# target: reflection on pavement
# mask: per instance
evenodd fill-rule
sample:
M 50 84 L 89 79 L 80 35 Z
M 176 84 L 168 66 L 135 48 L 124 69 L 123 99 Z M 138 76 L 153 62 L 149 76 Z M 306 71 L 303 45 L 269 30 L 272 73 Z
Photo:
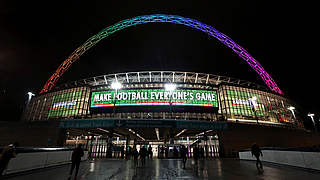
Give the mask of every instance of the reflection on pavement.
M 306 179 L 311 180 L 315 179 L 320 180 L 320 172 L 315 172 L 284 166 L 277 166 L 268 164 L 264 164 L 264 173 L 259 173 L 256 168 L 254 161 L 241 161 L 234 159 L 219 159 L 199 160 L 196 163 L 194 160 L 188 159 L 185 170 L 183 169 L 182 160 L 178 159 L 151 159 L 146 161 L 146 165 L 142 167 L 139 163 L 136 168 L 132 160 L 106 159 L 99 159 L 81 163 L 78 180 L 100 180 L 108 179 L 117 180 L 121 179 L 128 180 L 144 180 L 183 179 L 197 179 L 201 180 L 222 179 L 235 179 L 239 180 L 244 179 L 268 179 L 277 180 L 288 179 L 292 180 L 299 179 Z M 63 165 L 52 168 L 34 171 L 28 174 L 19 175 L 12 177 L 6 177 L 6 179 L 15 180 L 36 180 L 40 179 L 51 180 L 61 180 L 68 178 L 68 173 L 70 169 L 70 165 Z

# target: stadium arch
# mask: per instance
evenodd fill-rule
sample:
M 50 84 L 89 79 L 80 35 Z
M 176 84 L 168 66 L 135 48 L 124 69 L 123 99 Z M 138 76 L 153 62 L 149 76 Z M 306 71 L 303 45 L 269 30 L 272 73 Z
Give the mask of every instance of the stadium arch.
M 113 25 L 109 26 L 90 38 L 73 52 L 67 59 L 63 61 L 55 72 L 47 81 L 40 93 L 44 93 L 50 91 L 55 84 L 64 73 L 64 72 L 68 70 L 72 64 L 80 58 L 84 53 L 95 45 L 101 40 L 118 31 L 129 27 L 141 24 L 152 23 L 170 23 L 179 24 L 194 28 L 204 32 L 218 40 L 226 46 L 230 48 L 244 60 L 248 63 L 251 68 L 259 75 L 270 90 L 279 94 L 283 94 L 283 93 L 275 82 L 271 77 L 264 69 L 260 63 L 249 54 L 246 50 L 236 43 L 229 37 L 210 26 L 193 19 L 175 15 L 158 14 L 149 15 L 139 16 L 129 19 L 123 20 Z

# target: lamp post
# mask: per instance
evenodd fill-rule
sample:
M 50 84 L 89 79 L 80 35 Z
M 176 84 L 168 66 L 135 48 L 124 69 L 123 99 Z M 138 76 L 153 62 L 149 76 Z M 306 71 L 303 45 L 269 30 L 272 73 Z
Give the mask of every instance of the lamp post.
M 291 106 L 287 108 L 289 109 L 287 110 L 290 110 L 293 116 L 295 123 L 296 121 L 296 117 L 294 112 L 295 108 L 296 107 Z
M 315 131 L 316 129 L 316 125 L 313 117 L 314 117 L 315 114 L 313 113 L 308 113 L 308 115 L 311 119 L 314 125 Z
M 171 119 L 173 115 L 172 110 L 172 95 L 173 93 L 176 89 L 176 84 L 168 83 L 170 84 L 165 84 L 164 87 L 165 87 L 165 91 L 168 91 L 169 93 L 169 101 L 171 117 Z M 172 136 L 172 132 L 173 134 L 171 127 L 169 130 L 169 140 L 170 144 L 172 139 L 173 141 Z
M 31 92 L 26 93 L 28 94 L 28 99 L 27 104 L 29 104 L 31 100 L 32 96 L 34 96 L 36 95 Z
M 290 110 L 291 111 L 294 118 L 295 119 L 296 119 L 294 111 L 295 109 L 295 107 L 291 106 L 287 108 L 289 109 L 287 110 Z
M 122 84 L 120 82 L 116 81 L 111 84 L 111 88 L 115 90 L 114 99 L 113 100 L 114 104 L 113 109 L 113 116 L 115 116 L 115 108 L 117 97 L 118 90 L 122 88 Z

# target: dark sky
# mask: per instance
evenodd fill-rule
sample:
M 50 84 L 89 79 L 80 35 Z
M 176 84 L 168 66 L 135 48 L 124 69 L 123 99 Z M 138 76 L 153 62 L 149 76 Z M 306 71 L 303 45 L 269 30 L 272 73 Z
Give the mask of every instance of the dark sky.
M 317 47 L 318 31 L 317 6 L 313 4 L 306 4 L 302 1 L 291 1 L 289 4 L 269 1 L 247 1 L 243 0 L 235 1 L 130 1 L 103 1 L 83 3 L 79 1 L 45 1 L 41 2 L 27 1 L 1 0 L 0 5 L 0 81 L 1 99 L 0 111 L 15 121 L 19 117 L 27 96 L 28 90 L 38 94 L 46 81 L 57 68 L 61 62 L 86 40 L 104 28 L 122 20 L 141 15 L 160 13 L 178 15 L 195 19 L 212 26 L 227 35 L 244 48 L 263 65 L 266 71 L 270 74 L 287 96 L 296 102 L 306 110 L 319 114 L 320 102 L 318 91 L 318 51 Z M 164 24 L 157 24 L 140 25 L 123 30 L 112 35 L 90 50 L 64 74 L 58 83 L 104 74 L 129 71 L 169 70 L 203 72 L 234 77 L 251 81 L 261 84 L 264 83 L 250 67 L 231 50 L 213 38 L 200 31 L 182 25 Z

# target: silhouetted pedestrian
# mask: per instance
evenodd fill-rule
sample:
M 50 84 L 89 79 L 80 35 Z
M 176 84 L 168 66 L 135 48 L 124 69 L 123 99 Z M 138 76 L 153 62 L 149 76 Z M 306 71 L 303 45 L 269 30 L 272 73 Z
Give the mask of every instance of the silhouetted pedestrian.
M 75 178 L 76 180 L 77 178 L 78 173 L 81 160 L 81 156 L 82 157 L 84 156 L 84 152 L 82 148 L 82 144 L 80 144 L 73 150 L 72 157 L 72 163 L 70 173 L 69 179 L 71 179 L 72 174 L 75 167 L 76 167 Z
M 126 159 L 130 160 L 133 153 L 132 150 L 133 149 L 129 146 L 127 149 L 126 153 L 127 155 L 126 154 Z
M 164 159 L 162 158 L 164 158 L 165 147 L 164 149 L 163 144 L 160 148 L 160 158 Z
M 141 165 L 144 166 L 145 164 L 145 160 L 147 153 L 147 151 L 145 147 L 142 147 L 140 150 L 139 155 L 140 153 Z
M 173 152 L 174 158 L 178 158 L 178 151 L 176 146 L 174 146 Z
M 194 160 L 197 165 L 198 162 L 199 154 L 199 150 L 198 146 L 195 146 L 193 149 L 193 154 Z
M 204 157 L 204 149 L 205 148 L 201 147 L 200 146 L 199 151 L 200 155 L 199 153 L 201 159 L 205 158 Z
M 149 145 L 148 150 L 148 154 L 150 159 L 152 159 L 153 154 L 151 145 Z
M 138 165 L 138 159 L 139 153 L 136 148 L 137 147 L 134 147 L 133 152 L 134 162 L 134 166 L 137 167 Z
M 0 156 L 0 177 L 2 176 L 3 172 L 7 167 L 11 158 L 15 158 L 16 156 L 16 148 L 18 145 L 18 144 L 16 141 L 14 144 L 10 144 L 10 145 L 4 147 Z
M 263 170 L 262 162 L 261 162 L 259 157 L 261 156 L 259 155 L 263 156 L 262 152 L 259 146 L 255 143 L 254 143 L 251 148 L 252 157 L 253 156 L 255 156 L 257 160 L 256 162 L 256 166 L 259 171 L 259 166 L 260 164 L 260 169 Z
M 165 158 L 169 158 L 168 157 L 169 150 L 168 147 L 165 147 Z
M 125 158 L 124 157 L 124 146 L 122 146 L 121 149 L 121 159 Z
M 180 154 L 183 162 L 183 167 L 185 170 L 185 166 L 187 159 L 187 150 L 183 144 L 180 150 Z

